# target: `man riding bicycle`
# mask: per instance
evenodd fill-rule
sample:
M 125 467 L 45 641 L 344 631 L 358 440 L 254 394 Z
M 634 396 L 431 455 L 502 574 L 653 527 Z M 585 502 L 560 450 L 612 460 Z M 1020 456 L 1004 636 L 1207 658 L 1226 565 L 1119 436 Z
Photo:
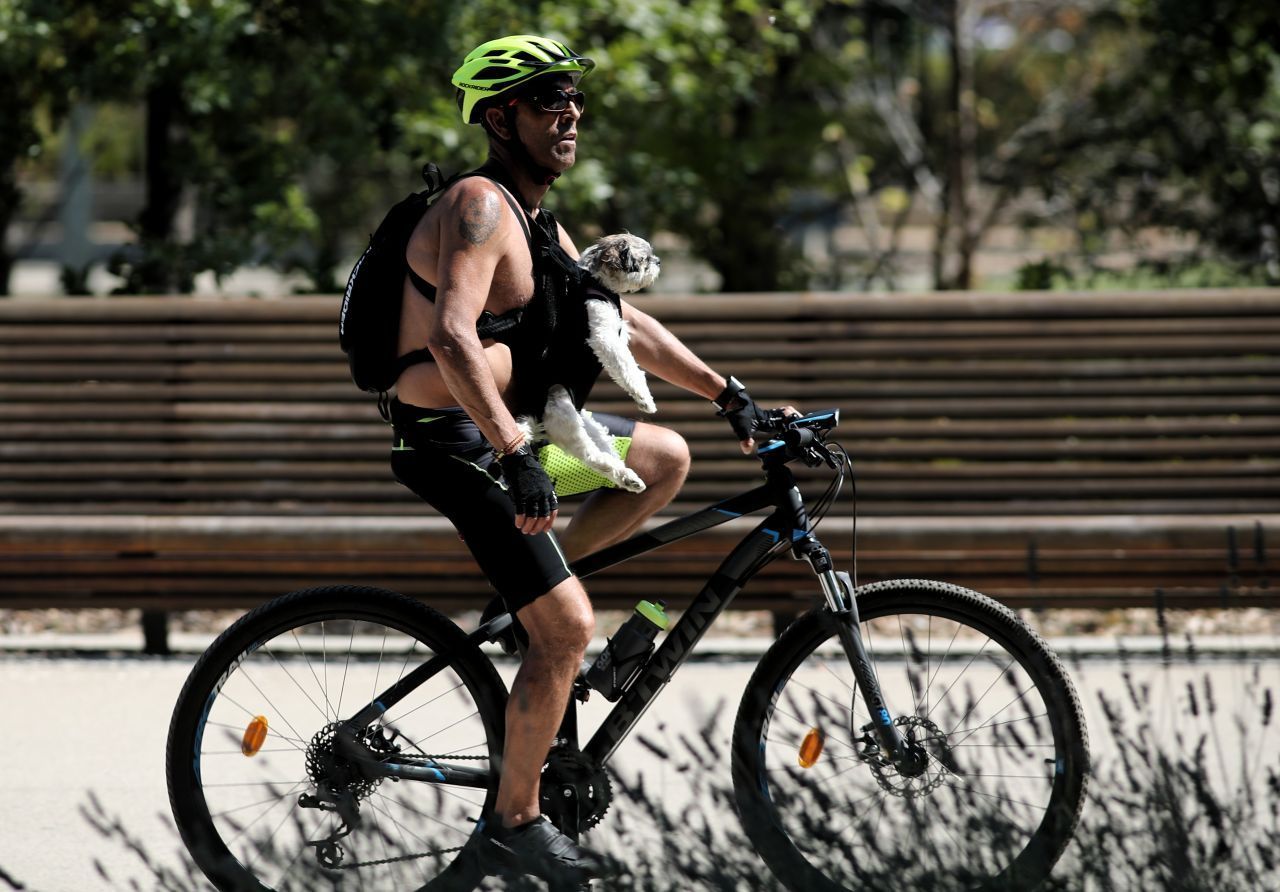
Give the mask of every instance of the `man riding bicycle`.
M 540 815 L 539 779 L 595 623 L 585 588 L 568 567 L 571 562 L 630 535 L 680 491 L 691 460 L 683 437 L 658 425 L 595 413 L 611 434 L 616 452 L 647 486 L 643 493 L 627 493 L 585 467 L 572 470 L 573 493 L 588 493 L 561 534 L 552 532 L 559 497 L 533 446 L 520 431 L 510 407 L 522 376 L 514 354 L 543 335 L 526 308 L 548 298 L 529 232 L 552 238 L 574 259 L 579 254 L 565 231 L 539 206 L 554 180 L 574 165 L 585 96 L 577 85 L 595 64 L 556 40 L 520 34 L 487 42 L 470 52 L 452 78 L 464 122 L 485 128 L 490 154 L 477 175 L 456 180 L 424 216 L 409 240 L 399 353 L 419 355 L 400 375 L 391 409 L 395 433 L 392 467 L 396 478 L 451 520 L 487 577 L 528 633 L 528 649 L 511 689 L 506 715 L 506 740 L 495 819 L 477 839 L 507 871 L 530 873 L 557 882 L 585 882 L 603 871 L 603 859 L 577 845 Z M 749 453 L 759 411 L 740 383 L 713 371 L 655 319 L 623 301 L 622 314 L 631 331 L 631 349 L 641 367 L 665 380 L 713 401 Z M 519 320 L 501 334 L 485 338 L 476 328 L 480 317 Z

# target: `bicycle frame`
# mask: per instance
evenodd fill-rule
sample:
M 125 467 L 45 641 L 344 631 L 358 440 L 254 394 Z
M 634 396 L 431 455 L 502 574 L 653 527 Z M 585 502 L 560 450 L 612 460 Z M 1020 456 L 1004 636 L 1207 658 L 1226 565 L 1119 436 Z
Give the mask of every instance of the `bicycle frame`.
M 597 766 L 604 766 L 711 625 L 756 572 L 760 560 L 785 537 L 791 544 L 792 558 L 807 560 L 818 578 L 829 608 L 838 618 L 839 635 L 883 746 L 893 759 L 909 759 L 905 744 L 885 707 L 870 659 L 862 644 L 851 586 L 834 571 L 829 552 L 811 531 L 804 502 L 779 439 L 759 450 L 767 479 L 763 485 L 642 533 L 574 562 L 571 569 L 581 578 L 754 512 L 773 506 L 774 511 L 756 526 L 729 553 L 639 673 L 581 752 Z M 438 763 L 433 766 L 374 759 L 355 734 L 382 715 L 416 687 L 448 665 L 448 655 L 437 655 L 417 667 L 342 725 L 336 737 L 347 758 L 360 763 L 366 774 L 486 788 L 491 771 Z M 487 623 L 469 636 L 478 643 L 493 640 L 513 622 L 510 613 Z M 559 736 L 577 749 L 576 702 L 571 696 Z

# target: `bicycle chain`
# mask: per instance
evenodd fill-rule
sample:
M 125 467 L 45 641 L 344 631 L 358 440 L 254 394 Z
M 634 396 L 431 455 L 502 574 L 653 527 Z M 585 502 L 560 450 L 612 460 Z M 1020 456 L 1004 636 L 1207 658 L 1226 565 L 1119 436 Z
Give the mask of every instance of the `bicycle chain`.
M 430 852 L 362 862 L 346 865 L 340 865 L 337 867 L 328 869 L 348 870 L 416 860 L 423 858 L 449 854 L 461 851 L 466 845 L 452 848 Z

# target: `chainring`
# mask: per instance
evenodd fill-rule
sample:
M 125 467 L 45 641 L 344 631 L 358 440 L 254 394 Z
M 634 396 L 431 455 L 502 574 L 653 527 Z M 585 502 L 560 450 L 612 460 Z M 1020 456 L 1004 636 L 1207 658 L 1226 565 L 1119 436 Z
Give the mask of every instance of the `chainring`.
M 558 818 L 557 825 L 572 820 L 565 806 L 564 790 L 569 786 L 575 791 L 577 804 L 577 831 L 582 834 L 599 825 L 610 807 L 613 794 L 611 781 L 605 769 L 597 766 L 584 754 L 578 751 L 552 750 L 542 776 L 540 797 L 543 811 Z

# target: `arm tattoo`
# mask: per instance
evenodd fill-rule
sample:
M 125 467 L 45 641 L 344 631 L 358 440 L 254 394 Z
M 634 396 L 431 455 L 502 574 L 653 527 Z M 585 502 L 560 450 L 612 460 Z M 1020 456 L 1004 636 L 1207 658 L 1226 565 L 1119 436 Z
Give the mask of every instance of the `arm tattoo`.
M 459 234 L 471 244 L 477 246 L 485 244 L 497 229 L 500 219 L 500 205 L 493 194 L 484 194 L 471 199 L 463 206 L 459 222 Z

